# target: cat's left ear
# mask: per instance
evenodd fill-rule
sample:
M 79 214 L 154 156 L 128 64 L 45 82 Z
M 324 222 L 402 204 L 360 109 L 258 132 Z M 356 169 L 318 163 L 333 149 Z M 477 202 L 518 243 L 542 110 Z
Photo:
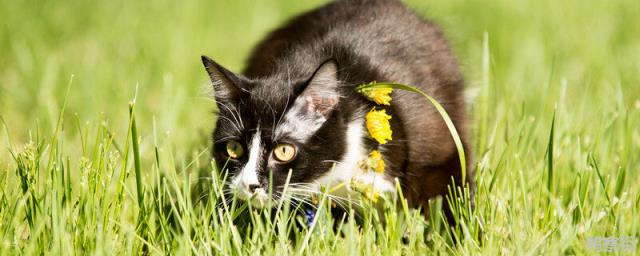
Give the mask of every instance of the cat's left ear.
M 292 109 L 300 112 L 298 114 L 315 116 L 327 119 L 339 101 L 339 92 L 338 67 L 337 63 L 334 59 L 330 59 L 321 64 L 309 80 L 305 88 L 297 98 Z

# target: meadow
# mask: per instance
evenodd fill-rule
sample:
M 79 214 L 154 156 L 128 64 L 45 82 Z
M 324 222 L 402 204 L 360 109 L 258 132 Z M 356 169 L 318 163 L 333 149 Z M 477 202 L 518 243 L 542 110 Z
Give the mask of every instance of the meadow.
M 264 212 L 251 211 L 222 193 L 221 176 L 210 156 L 210 134 L 215 122 L 208 78 L 199 59 L 204 53 L 234 71 L 241 71 L 250 50 L 266 33 L 294 15 L 319 6 L 326 1 L 122 1 L 82 1 L 0 0 L 0 255 L 71 254 L 124 255 L 137 254 L 262 255 L 282 254 L 407 255 L 442 254 L 467 255 L 598 254 L 590 240 L 599 237 L 634 239 L 629 247 L 609 246 L 616 254 L 634 254 L 640 251 L 640 138 L 640 5 L 636 0 L 603 1 L 495 0 L 405 1 L 411 8 L 440 25 L 453 46 L 465 74 L 475 168 L 477 184 L 476 209 L 469 208 L 469 200 L 460 201 L 457 213 L 461 224 L 449 230 L 437 210 L 443 199 L 435 200 L 433 212 L 426 220 L 415 210 L 402 207 L 401 198 L 388 202 L 383 212 L 364 210 L 362 224 L 352 218 L 319 220 L 311 227 L 299 226 L 287 206 Z M 252 228 L 244 231 L 236 224 L 242 212 L 248 212 Z M 482 242 L 475 234 L 482 229 Z

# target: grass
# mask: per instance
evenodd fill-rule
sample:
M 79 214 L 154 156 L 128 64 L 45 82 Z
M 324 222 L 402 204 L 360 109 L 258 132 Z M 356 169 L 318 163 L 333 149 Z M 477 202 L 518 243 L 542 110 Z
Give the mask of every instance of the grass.
M 322 1 L 197 1 L 181 3 L 163 0 L 152 3 L 117 1 L 90 2 L 73 0 L 64 2 L 0 0 L 0 155 L 0 254 L 139 254 L 276 254 L 286 252 L 305 254 L 541 254 L 595 254 L 585 243 L 589 237 L 640 236 L 640 175 L 640 44 L 640 6 L 633 0 L 603 1 L 518 1 L 498 0 L 408 1 L 409 6 L 439 23 L 452 43 L 467 79 L 474 157 L 478 187 L 475 211 L 469 210 L 467 200 L 456 202 L 456 215 L 464 222 L 448 232 L 436 210 L 442 201 L 438 199 L 426 220 L 410 208 L 389 206 L 379 214 L 368 209 L 362 213 L 364 223 L 318 218 L 312 230 L 295 225 L 286 206 L 247 217 L 253 228 L 246 232 L 231 223 L 241 223 L 243 204 L 228 202 L 209 156 L 209 132 L 213 128 L 212 101 L 206 96 L 207 78 L 198 57 L 205 53 L 236 72 L 241 69 L 251 47 L 267 32 L 291 16 L 319 5 Z M 471 235 L 480 224 L 485 231 L 482 245 Z M 334 233 L 333 222 L 339 223 L 341 234 Z

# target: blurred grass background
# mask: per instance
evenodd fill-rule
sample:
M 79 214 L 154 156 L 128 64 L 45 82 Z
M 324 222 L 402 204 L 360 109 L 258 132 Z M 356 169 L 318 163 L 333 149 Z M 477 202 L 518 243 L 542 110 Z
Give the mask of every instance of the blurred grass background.
M 544 213 L 550 208 L 569 209 L 576 204 L 588 203 L 587 215 L 571 225 L 558 220 L 557 225 L 570 225 L 569 233 L 560 235 L 546 248 L 563 252 L 566 247 L 581 246 L 585 235 L 640 235 L 638 171 L 640 164 L 640 25 L 640 4 L 635 0 L 552 1 L 471 0 L 423 1 L 405 1 L 413 9 L 441 25 L 456 52 L 466 76 L 479 182 L 480 217 L 492 235 L 487 244 L 497 252 L 525 252 L 535 247 L 530 241 L 544 240 L 555 227 L 545 226 Z M 141 137 L 143 160 L 153 162 L 152 140 L 175 152 L 178 161 L 187 161 L 192 153 L 207 147 L 214 120 L 212 102 L 208 97 L 208 79 L 200 61 L 200 54 L 206 54 L 236 72 L 240 72 L 250 50 L 266 33 L 294 15 L 318 6 L 327 1 L 121 1 L 80 1 L 0 0 L 0 115 L 7 129 L 0 133 L 0 167 L 3 179 L 10 183 L 15 167 L 7 148 L 18 151 L 37 134 L 51 138 L 69 84 L 68 103 L 63 115 L 65 154 L 80 157 L 82 129 L 95 129 L 105 121 L 118 139 L 125 140 L 129 122 L 127 106 L 138 87 L 136 115 Z M 543 189 L 549 165 L 547 154 L 553 111 L 556 115 L 553 163 L 555 171 L 551 194 Z M 615 209 L 618 218 L 601 220 L 596 218 L 602 209 Z M 589 191 L 586 201 L 574 199 L 576 190 Z M 588 159 L 595 159 L 604 175 L 598 181 L 593 162 Z M 604 190 L 618 201 L 618 207 L 606 202 Z M 543 196 L 557 200 L 557 205 L 537 198 Z M 591 183 L 575 182 L 587 176 Z M 5 186 L 3 196 L 13 191 Z
M 0 34 L 0 112 L 9 127 L 12 140 L 22 142 L 28 140 L 28 132 L 37 126 L 44 131 L 50 131 L 72 75 L 73 79 L 66 116 L 78 115 L 80 121 L 96 122 L 102 112 L 116 128 L 124 129 L 127 102 L 133 98 L 135 87 L 139 86 L 139 117 L 147 124 L 155 115 L 159 131 L 169 131 L 177 144 L 191 146 L 212 128 L 211 101 L 207 99 L 207 79 L 199 60 L 199 54 L 206 54 L 235 71 L 240 71 L 250 50 L 266 33 L 294 15 L 318 6 L 326 1 L 156 1 L 152 3 L 123 1 L 16 1 L 2 0 Z M 484 31 L 489 34 L 491 54 L 491 86 L 489 90 L 495 100 L 490 108 L 492 118 L 500 111 L 525 104 L 531 113 L 549 113 L 556 101 L 571 107 L 567 112 L 582 111 L 577 117 L 605 118 L 614 108 L 633 108 L 638 98 L 638 79 L 640 44 L 640 26 L 636 26 L 640 7 L 635 1 L 592 1 L 584 5 L 577 1 L 489 1 L 456 0 L 452 1 L 406 1 L 409 6 L 440 24 L 456 50 L 471 89 L 482 88 L 482 40 Z M 74 129 L 67 129 L 69 135 L 74 135 Z

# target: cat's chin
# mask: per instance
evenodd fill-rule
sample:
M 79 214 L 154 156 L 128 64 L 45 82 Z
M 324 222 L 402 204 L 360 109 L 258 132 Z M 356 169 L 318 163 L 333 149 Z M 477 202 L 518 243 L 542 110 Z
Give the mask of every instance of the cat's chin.
M 255 209 L 261 209 L 266 208 L 269 204 L 268 205 L 268 200 L 264 199 L 266 200 L 255 198 L 247 200 L 243 200 L 248 203 L 252 205 L 250 206 Z M 276 204 L 272 202 L 271 206 Z
M 269 198 L 268 194 L 263 190 L 265 189 L 257 189 L 253 194 L 247 193 L 249 192 L 240 191 L 236 193 L 237 198 L 241 200 L 250 204 L 254 208 L 259 209 L 267 207 L 269 204 Z M 272 199 L 271 205 L 275 204 L 273 200 Z

